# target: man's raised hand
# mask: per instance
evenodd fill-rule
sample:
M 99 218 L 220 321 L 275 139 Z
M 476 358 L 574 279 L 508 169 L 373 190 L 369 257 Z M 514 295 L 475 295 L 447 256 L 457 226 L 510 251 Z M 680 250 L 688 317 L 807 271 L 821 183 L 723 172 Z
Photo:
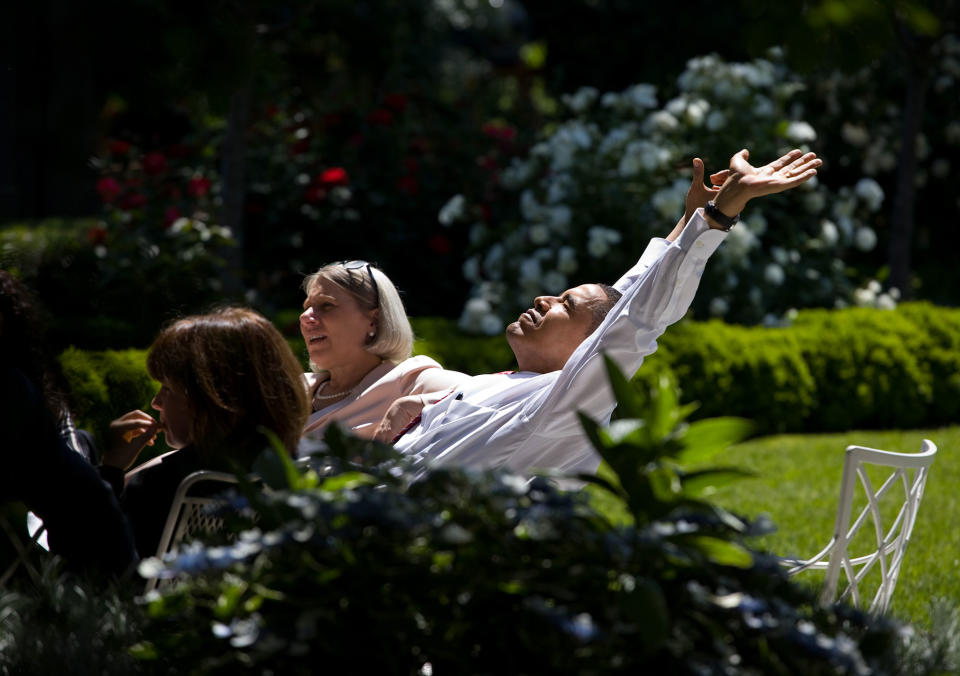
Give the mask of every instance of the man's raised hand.
M 741 212 L 750 199 L 791 189 L 809 180 L 817 174 L 817 169 L 822 163 L 813 151 L 805 153 L 797 148 L 765 166 L 755 167 L 749 163 L 749 150 L 744 149 L 733 156 L 730 161 L 728 176 L 714 198 L 714 202 L 721 212 L 731 217 Z

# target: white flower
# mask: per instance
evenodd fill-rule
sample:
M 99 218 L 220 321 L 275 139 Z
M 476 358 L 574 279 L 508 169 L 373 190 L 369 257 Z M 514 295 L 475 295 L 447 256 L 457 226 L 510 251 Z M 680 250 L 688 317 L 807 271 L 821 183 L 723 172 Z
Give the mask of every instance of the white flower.
M 836 225 L 832 221 L 824 219 L 821 223 L 821 238 L 825 244 L 829 247 L 836 245 L 839 240 L 839 232 Z
M 732 229 L 726 238 L 722 251 L 725 257 L 735 260 L 744 260 L 748 256 L 750 251 L 757 245 L 758 239 L 751 229 L 738 227 Z
M 574 184 L 573 180 L 568 173 L 551 175 L 547 191 L 547 204 L 556 204 L 564 201 L 568 198 L 570 191 Z
M 663 110 L 653 112 L 647 119 L 646 124 L 647 129 L 663 132 L 675 129 L 679 126 L 678 120 L 670 112 Z
M 557 269 L 561 272 L 568 275 L 576 272 L 578 265 L 576 257 L 576 252 L 574 248 L 569 246 L 562 246 L 557 253 Z
M 352 197 L 352 193 L 351 189 L 345 186 L 335 186 L 330 192 L 330 198 L 334 205 L 339 206 L 343 206 L 349 202 Z
M 870 137 L 866 127 L 848 122 L 845 122 L 842 127 L 841 134 L 845 141 L 856 147 L 861 147 L 866 146 L 870 139 Z
M 766 232 L 768 225 L 767 220 L 762 211 L 755 211 L 744 221 L 748 229 L 752 231 L 752 233 L 758 236 L 762 236 Z
M 867 226 L 863 226 L 858 228 L 855 235 L 855 244 L 861 251 L 869 251 L 873 249 L 877 242 L 877 237 L 873 229 Z
M 481 319 L 480 330 L 487 335 L 495 335 L 503 331 L 503 323 L 500 318 L 492 314 L 488 314 Z
M 656 88 L 652 84 L 640 83 L 629 88 L 623 92 L 622 97 L 624 99 L 639 112 L 645 109 L 657 108 Z
M 566 276 L 559 272 L 554 270 L 545 274 L 543 278 L 543 284 L 548 293 L 559 294 L 567 288 L 567 280 Z
M 775 107 L 771 99 L 766 96 L 761 95 L 757 95 L 753 107 L 753 114 L 757 117 L 772 117 L 775 111 Z
M 790 122 L 787 127 L 785 133 L 786 138 L 795 143 L 800 144 L 814 141 L 817 137 L 816 131 L 809 123 L 802 121 L 796 120 Z
M 664 110 L 677 117 L 683 115 L 688 104 L 686 98 L 683 96 L 678 96 L 667 102 L 664 106 Z
M 767 282 L 773 285 L 777 286 L 783 283 L 785 276 L 783 269 L 776 263 L 769 263 L 764 270 L 764 277 Z
M 482 316 L 488 314 L 491 309 L 489 302 L 485 298 L 475 297 L 468 300 L 464 309 L 464 313 L 469 316 L 476 317 Z
M 727 120 L 725 114 L 718 110 L 714 110 L 706 117 L 706 126 L 709 131 L 716 131 L 726 126 Z
M 583 112 L 595 102 L 599 94 L 597 88 L 587 86 L 579 88 L 573 95 L 566 95 L 562 96 L 562 100 L 573 112 L 578 114 Z
M 545 225 L 537 224 L 531 226 L 529 230 L 529 235 L 530 241 L 534 244 L 544 244 L 550 239 L 550 229 Z
M 826 204 L 826 200 L 824 196 L 821 192 L 808 192 L 803 199 L 804 205 L 807 211 L 814 214 L 821 212 Z
M 599 149 L 600 153 L 606 155 L 626 144 L 634 134 L 634 129 L 630 124 L 613 128 L 609 131 L 601 142 Z
M 661 216 L 667 217 L 674 216 L 684 210 L 685 198 L 688 187 L 687 182 L 682 179 L 674 182 L 671 186 L 657 191 L 651 198 L 651 203 Z
M 483 264 L 483 269 L 488 276 L 495 277 L 498 270 L 499 266 L 502 261 L 504 252 L 504 247 L 499 243 L 495 243 L 487 252 Z
M 587 250 L 590 255 L 596 258 L 600 258 L 606 255 L 609 251 L 609 245 L 605 240 L 597 239 L 592 239 L 588 241 Z
M 873 179 L 864 177 L 860 179 L 857 183 L 854 190 L 855 194 L 865 202 L 870 211 L 876 211 L 881 205 L 884 199 L 884 192 L 880 185 Z
M 612 107 L 616 105 L 619 101 L 619 94 L 612 92 L 605 92 L 601 98 L 601 105 L 605 107 Z
M 309 184 L 311 180 L 310 176 L 305 173 L 301 173 L 296 176 L 296 181 L 298 185 L 305 185 Z
M 462 268 L 462 272 L 465 279 L 472 282 L 477 281 L 479 277 L 479 258 L 475 256 L 464 261 Z
M 880 294 L 877 298 L 876 303 L 876 307 L 880 309 L 891 310 L 895 309 L 897 305 L 896 301 L 888 294 Z
M 518 158 L 514 158 L 511 163 L 501 174 L 501 184 L 508 189 L 516 189 L 526 182 L 532 177 L 534 168 L 534 163 L 529 161 L 525 161 Z
M 787 251 L 783 248 L 778 246 L 771 247 L 771 254 L 774 260 L 780 265 L 784 265 L 788 262 L 789 258 Z
M 569 231 L 569 227 L 572 221 L 572 210 L 567 205 L 559 205 L 549 209 L 547 213 L 549 224 L 554 230 L 560 234 L 567 234 Z
M 533 193 L 530 189 L 525 189 L 521 195 L 520 205 L 523 217 L 528 221 L 534 222 L 539 221 L 542 208 Z
M 725 316 L 729 310 L 729 305 L 728 301 L 721 297 L 714 297 L 709 304 L 709 310 L 712 316 Z
M 523 282 L 539 281 L 542 276 L 542 273 L 540 263 L 536 258 L 528 258 L 520 265 L 520 280 Z

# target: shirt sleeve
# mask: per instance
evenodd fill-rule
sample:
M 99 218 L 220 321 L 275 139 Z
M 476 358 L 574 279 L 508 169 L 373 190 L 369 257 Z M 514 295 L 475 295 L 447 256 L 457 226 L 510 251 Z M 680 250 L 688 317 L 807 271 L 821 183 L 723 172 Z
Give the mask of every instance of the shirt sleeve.
M 636 265 L 618 281 L 623 295 L 598 328 L 577 349 L 562 369 L 554 385 L 541 396 L 529 402 L 524 412 L 526 418 L 535 425 L 535 434 L 543 436 L 561 436 L 580 430 L 577 411 L 582 411 L 601 422 L 608 418 L 616 403 L 608 383 L 602 354 L 610 355 L 627 377 L 632 377 L 645 357 L 656 350 L 657 340 L 667 327 L 684 316 L 692 302 L 707 260 L 725 238 L 726 232 L 709 228 L 699 209 L 674 243 L 659 239 L 652 241 Z

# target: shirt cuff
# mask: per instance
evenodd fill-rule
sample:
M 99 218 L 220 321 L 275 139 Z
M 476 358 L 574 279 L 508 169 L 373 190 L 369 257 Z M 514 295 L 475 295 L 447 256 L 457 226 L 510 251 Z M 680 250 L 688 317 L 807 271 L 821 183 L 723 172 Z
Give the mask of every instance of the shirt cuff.
M 698 208 L 675 242 L 682 250 L 697 259 L 704 260 L 710 257 L 727 235 L 727 231 L 711 228 L 704 217 L 702 208 Z

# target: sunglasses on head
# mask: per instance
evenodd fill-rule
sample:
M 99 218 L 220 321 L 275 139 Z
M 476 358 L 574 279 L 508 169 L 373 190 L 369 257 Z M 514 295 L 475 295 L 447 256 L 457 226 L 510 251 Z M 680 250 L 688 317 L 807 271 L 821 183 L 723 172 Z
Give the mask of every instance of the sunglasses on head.
M 371 268 L 371 266 L 368 262 L 361 260 L 344 261 L 342 265 L 347 271 L 366 268 L 368 274 L 375 293 L 375 306 L 379 308 L 379 289 Z

